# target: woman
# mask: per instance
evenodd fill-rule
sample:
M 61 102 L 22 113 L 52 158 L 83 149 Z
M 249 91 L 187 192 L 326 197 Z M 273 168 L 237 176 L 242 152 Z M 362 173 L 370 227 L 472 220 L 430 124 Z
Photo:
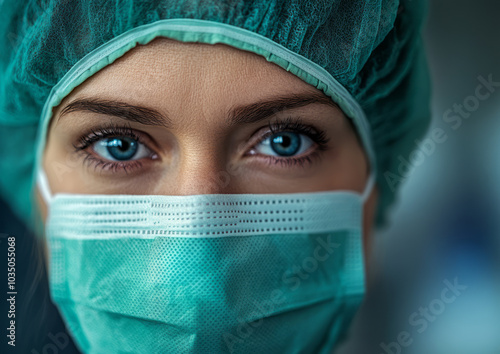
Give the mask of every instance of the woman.
M 364 295 L 365 258 L 369 253 L 370 236 L 375 217 L 380 226 L 395 192 L 399 158 L 410 153 L 414 139 L 425 131 L 428 121 L 427 77 L 420 46 L 421 4 L 390 1 L 363 2 L 255 1 L 211 1 L 105 2 L 29 2 L 25 4 L 2 4 L 2 25 L 15 35 L 11 52 L 3 60 L 2 143 L 6 149 L 17 134 L 28 136 L 29 128 L 38 129 L 37 141 L 28 150 L 16 149 L 2 160 L 3 165 L 24 156 L 25 171 L 18 161 L 1 185 L 7 198 L 15 185 L 19 193 L 14 208 L 28 219 L 28 210 L 34 209 L 44 224 L 51 295 L 81 352 L 330 352 L 342 338 Z M 26 177 L 26 167 L 34 173 L 31 179 Z M 32 190 L 38 199 L 30 202 Z

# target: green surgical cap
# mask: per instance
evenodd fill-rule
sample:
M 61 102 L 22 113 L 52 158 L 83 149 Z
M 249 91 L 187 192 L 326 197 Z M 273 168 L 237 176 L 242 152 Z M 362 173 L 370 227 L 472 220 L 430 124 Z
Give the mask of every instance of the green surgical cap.
M 42 146 L 36 141 L 46 128 L 44 118 L 74 87 L 136 45 L 147 43 L 156 36 L 164 36 L 187 42 L 224 43 L 262 55 L 326 93 L 354 120 L 375 169 L 379 191 L 378 225 L 386 220 L 388 206 L 394 201 L 398 182 L 405 177 L 398 175 L 398 165 L 416 146 L 416 140 L 424 134 L 430 121 L 428 73 L 421 38 L 421 28 L 427 4 L 418 0 L 287 0 L 154 0 L 150 1 L 116 0 L 103 1 L 87 0 L 26 0 L 10 1 L 0 0 L 1 51 L 0 58 L 0 193 L 22 219 L 33 227 L 34 205 L 33 192 L 35 172 Z M 123 46 L 129 35 L 135 31 L 136 37 L 129 46 Z M 168 22 L 169 31 L 154 26 Z M 140 38 L 136 35 L 141 28 L 146 28 Z

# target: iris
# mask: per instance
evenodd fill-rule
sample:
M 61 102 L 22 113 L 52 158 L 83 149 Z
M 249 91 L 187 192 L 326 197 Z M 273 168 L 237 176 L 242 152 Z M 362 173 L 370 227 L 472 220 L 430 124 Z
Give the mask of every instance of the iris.
M 119 137 L 115 138 L 110 138 L 105 140 L 100 143 L 105 146 L 109 154 L 115 159 L 121 161 L 129 160 L 133 158 L 136 154 L 138 150 L 138 142 L 132 138 L 126 137 Z
M 271 137 L 271 147 L 275 153 L 281 156 L 292 156 L 297 154 L 301 147 L 301 139 L 300 135 L 295 133 L 289 132 L 284 132 L 282 133 L 276 134 Z

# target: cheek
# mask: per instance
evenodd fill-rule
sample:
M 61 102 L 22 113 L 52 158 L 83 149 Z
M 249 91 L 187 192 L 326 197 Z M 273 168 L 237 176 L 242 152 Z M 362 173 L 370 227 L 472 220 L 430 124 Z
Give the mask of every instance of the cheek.
M 52 194 L 56 192 L 73 191 L 77 192 L 78 188 L 75 190 L 75 186 L 81 186 L 82 182 L 76 172 L 78 169 L 78 162 L 75 156 L 66 148 L 55 139 L 51 139 L 48 143 L 44 154 L 43 167 L 47 177 Z

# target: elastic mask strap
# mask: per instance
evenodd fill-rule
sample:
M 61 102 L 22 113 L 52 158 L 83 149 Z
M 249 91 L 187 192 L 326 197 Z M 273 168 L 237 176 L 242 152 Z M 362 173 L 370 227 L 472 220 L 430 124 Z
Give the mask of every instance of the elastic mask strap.
M 37 184 L 41 194 L 46 204 L 49 205 L 52 198 L 52 196 L 48 182 L 47 177 L 43 169 L 44 168 L 40 168 L 37 175 Z
M 362 194 L 362 200 L 364 204 L 367 201 L 371 194 L 373 190 L 375 183 L 375 176 L 372 172 L 369 177 L 363 193 Z

